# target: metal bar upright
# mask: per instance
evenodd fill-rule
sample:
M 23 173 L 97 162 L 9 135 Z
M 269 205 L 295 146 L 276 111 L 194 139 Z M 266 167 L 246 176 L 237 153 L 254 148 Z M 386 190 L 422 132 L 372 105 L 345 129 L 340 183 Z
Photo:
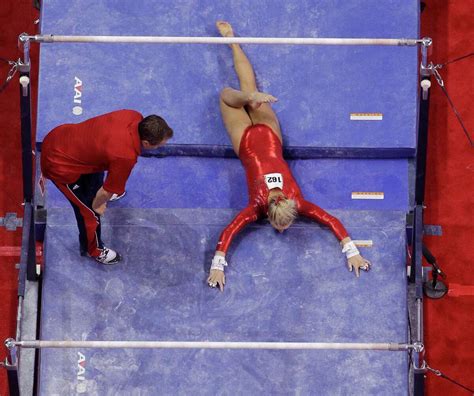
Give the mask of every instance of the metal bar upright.
M 419 107 L 418 132 L 417 141 L 415 192 L 413 218 L 413 225 L 411 245 L 412 251 L 412 256 L 410 276 L 410 282 L 415 283 L 415 289 L 416 327 L 414 343 L 419 346 L 413 353 L 413 370 L 414 396 L 420 396 L 424 395 L 424 378 L 426 370 L 424 356 L 424 350 L 423 341 L 424 337 L 423 324 L 423 269 L 422 264 L 423 252 L 423 229 L 424 225 L 423 218 L 425 191 L 428 136 L 429 106 L 430 98 L 431 76 L 431 64 L 428 64 L 428 52 L 433 40 L 429 38 L 422 39 L 421 53 L 420 76 Z
M 23 50 L 23 60 L 20 60 L 18 69 L 20 73 L 20 101 L 21 123 L 22 163 L 23 186 L 24 210 L 23 239 L 22 244 L 22 258 L 27 262 L 26 274 L 28 280 L 33 281 L 38 279 L 36 272 L 36 252 L 34 218 L 34 182 L 33 171 L 34 155 L 32 145 L 31 93 L 30 84 L 30 41 L 27 34 L 22 34 L 19 38 L 19 43 Z
M 23 48 L 23 60 L 19 61 L 20 85 L 20 100 L 21 122 L 22 161 L 23 185 L 24 202 L 32 202 L 33 198 L 33 162 L 32 139 L 31 103 L 30 76 L 30 59 L 29 55 L 30 43 L 29 39 L 25 39 L 25 35 L 21 35 L 19 41 Z

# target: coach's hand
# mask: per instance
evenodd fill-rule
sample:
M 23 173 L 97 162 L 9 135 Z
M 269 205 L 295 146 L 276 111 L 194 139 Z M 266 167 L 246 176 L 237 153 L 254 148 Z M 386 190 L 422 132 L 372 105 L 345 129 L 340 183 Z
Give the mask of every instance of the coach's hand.
M 106 209 L 107 202 L 108 202 L 113 195 L 113 193 L 107 191 L 102 187 L 100 187 L 96 194 L 96 195 L 92 203 L 92 208 L 97 214 L 102 215 L 103 215 Z
M 106 203 L 104 203 L 96 208 L 93 203 L 92 207 L 93 209 L 97 214 L 102 215 L 105 213 L 107 207 Z

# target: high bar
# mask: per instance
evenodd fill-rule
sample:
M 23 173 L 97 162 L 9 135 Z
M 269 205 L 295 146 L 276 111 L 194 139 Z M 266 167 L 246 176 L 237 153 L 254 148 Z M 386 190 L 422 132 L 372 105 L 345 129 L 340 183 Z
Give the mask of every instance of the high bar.
M 19 40 L 43 43 L 120 43 L 165 44 L 240 44 L 295 45 L 326 45 L 373 46 L 415 46 L 419 44 L 423 44 L 423 39 L 391 38 L 290 38 L 268 37 L 202 37 L 168 36 L 94 36 L 72 35 L 55 35 L 51 34 L 35 35 L 22 34 Z

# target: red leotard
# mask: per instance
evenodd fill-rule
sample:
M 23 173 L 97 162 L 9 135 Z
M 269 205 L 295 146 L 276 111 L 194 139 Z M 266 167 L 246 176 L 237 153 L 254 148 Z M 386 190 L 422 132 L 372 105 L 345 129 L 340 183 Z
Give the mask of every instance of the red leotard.
M 247 182 L 249 191 L 249 205 L 241 211 L 224 230 L 219 239 L 216 250 L 226 253 L 234 236 L 248 224 L 262 217 L 267 216 L 269 190 L 265 181 L 265 175 L 278 172 L 283 178 L 283 193 L 289 199 L 293 199 L 296 203 L 298 214 L 312 219 L 329 227 L 340 241 L 349 235 L 341 222 L 336 218 L 332 216 L 319 207 L 305 200 L 283 156 L 281 143 L 278 137 L 269 126 L 262 124 L 258 124 L 247 127 L 242 137 L 239 149 L 239 157 L 246 171 Z

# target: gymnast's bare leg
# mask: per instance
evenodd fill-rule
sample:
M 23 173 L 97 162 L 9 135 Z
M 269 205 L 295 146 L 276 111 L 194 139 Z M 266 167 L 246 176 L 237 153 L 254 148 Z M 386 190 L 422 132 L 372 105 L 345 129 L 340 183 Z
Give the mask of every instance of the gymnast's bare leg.
M 276 102 L 278 98 L 266 93 L 258 92 L 253 68 L 246 55 L 243 51 L 239 44 L 231 44 L 234 66 L 240 85 L 240 90 L 233 89 L 228 87 L 222 90 L 220 98 L 220 104 L 223 120 L 233 145 L 234 151 L 239 154 L 240 141 L 245 130 L 248 126 L 261 123 L 270 126 L 282 141 L 280 128 L 278 120 L 270 105 L 272 103 Z M 215 24 L 221 35 L 225 37 L 233 37 L 234 35 L 231 25 L 227 22 L 219 21 Z

